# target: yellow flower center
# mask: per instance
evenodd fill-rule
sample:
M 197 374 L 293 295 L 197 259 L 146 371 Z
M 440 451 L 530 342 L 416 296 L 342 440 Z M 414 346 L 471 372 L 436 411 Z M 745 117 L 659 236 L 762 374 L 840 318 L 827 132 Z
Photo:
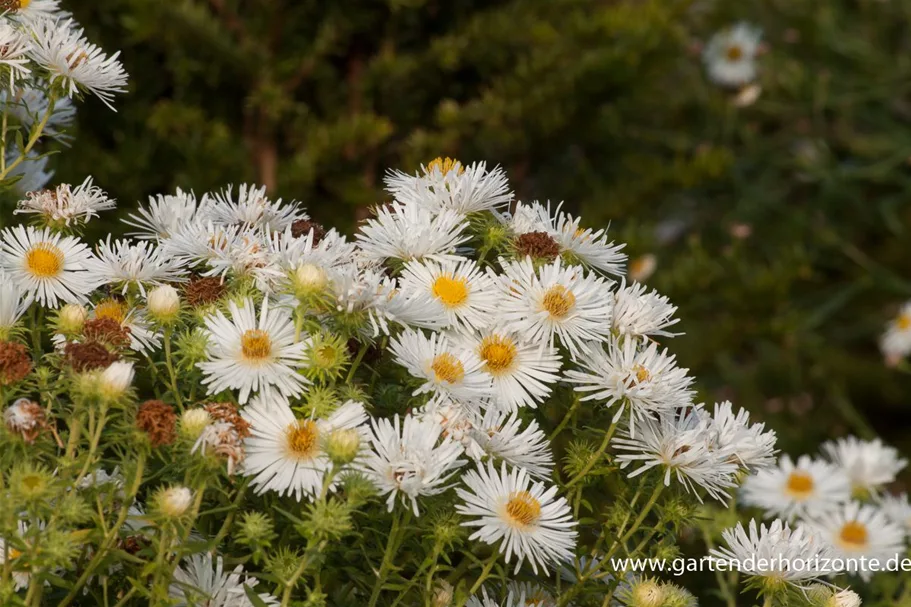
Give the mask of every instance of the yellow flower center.
M 339 357 L 339 352 L 334 346 L 326 344 L 316 348 L 313 352 L 313 361 L 317 366 L 324 367 L 329 367 L 335 364 Z
M 269 357 L 272 349 L 271 340 L 267 332 L 259 329 L 249 329 L 244 332 L 241 338 L 241 345 L 242 353 L 245 359 L 255 361 L 260 361 Z
M 485 363 L 485 370 L 494 375 L 499 375 L 509 371 L 512 367 L 517 355 L 517 349 L 515 343 L 508 337 L 497 335 L 491 335 L 483 338 L 479 350 L 480 357 Z
M 849 521 L 844 524 L 839 534 L 839 542 L 843 548 L 850 549 L 862 549 L 867 547 L 868 543 L 868 534 L 866 526 L 862 523 L 855 521 Z
M 651 375 L 648 369 L 638 363 L 633 367 L 632 371 L 638 384 L 651 380 Z
M 469 294 L 466 278 L 455 278 L 448 274 L 441 274 L 434 282 L 432 288 L 432 294 L 446 306 L 451 308 L 459 306 L 465 302 Z
M 744 55 L 743 49 L 737 44 L 728 46 L 726 53 L 726 58 L 730 61 L 735 62 L 740 60 Z
M 319 431 L 316 422 L 309 420 L 299 420 L 287 428 L 287 448 L 289 453 L 296 458 L 304 460 L 311 459 L 315 456 L 318 450 L 319 438 Z
M 448 174 L 451 171 L 455 171 L 458 176 L 464 173 L 464 169 L 459 161 L 455 159 L 447 157 L 437 157 L 426 166 L 425 171 L 427 174 L 432 173 L 435 169 L 440 171 L 444 175 Z
M 899 330 L 904 331 L 911 329 L 911 314 L 901 314 L 896 320 L 896 325 Z
M 505 508 L 506 514 L 513 524 L 520 527 L 528 527 L 537 522 L 541 514 L 541 507 L 540 502 L 527 491 L 522 491 L 511 494 Z
M 437 381 L 454 384 L 462 380 L 464 376 L 464 368 L 460 360 L 450 353 L 443 353 L 436 356 L 431 365 Z
M 126 316 L 126 307 L 124 303 L 115 299 L 104 299 L 95 306 L 94 311 L 95 316 L 98 320 L 105 318 L 114 320 L 122 324 Z
M 8 556 L 9 560 L 13 560 L 21 556 L 22 552 L 14 548 L 10 547 L 7 548 L 8 554 Z
M 792 497 L 799 500 L 805 499 L 812 494 L 814 487 L 814 482 L 812 477 L 805 472 L 799 471 L 793 471 L 788 478 L 786 485 L 786 492 Z
M 39 278 L 48 278 L 58 276 L 62 270 L 64 263 L 64 255 L 60 248 L 49 242 L 43 242 L 35 245 L 26 253 L 26 261 L 27 269 L 35 276 Z
M 542 308 L 546 311 L 553 317 L 560 319 L 566 317 L 575 305 L 576 300 L 574 294 L 564 286 L 560 285 L 556 285 L 549 288 L 545 293 L 541 304 Z

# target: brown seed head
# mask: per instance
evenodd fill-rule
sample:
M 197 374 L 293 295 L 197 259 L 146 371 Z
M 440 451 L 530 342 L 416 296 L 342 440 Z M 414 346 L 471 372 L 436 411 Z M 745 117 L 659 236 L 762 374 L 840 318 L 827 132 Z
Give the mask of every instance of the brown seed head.
M 300 219 L 293 222 L 291 228 L 291 233 L 294 238 L 306 237 L 311 230 L 313 231 L 313 244 L 315 245 L 319 243 L 326 233 L 325 229 L 321 224 L 308 220 Z
M 244 438 L 248 437 L 250 433 L 249 429 L 251 424 L 242 418 L 239 413 L 236 405 L 229 402 L 213 402 L 205 404 L 205 410 L 209 413 L 213 420 L 226 422 L 232 424 L 236 430 L 239 437 Z
M 222 296 L 225 291 L 225 287 L 220 278 L 216 277 L 194 277 L 184 285 L 184 296 L 186 300 L 191 306 L 196 307 L 215 302 Z
M 140 405 L 136 418 L 137 427 L 147 433 L 153 447 L 170 444 L 174 441 L 176 434 L 176 426 L 177 416 L 172 406 L 159 400 L 149 400 Z
M 117 350 L 121 350 L 129 346 L 131 342 L 130 335 L 130 328 L 122 325 L 114 318 L 107 318 L 103 317 L 88 320 L 84 322 L 83 331 L 86 341 L 95 342 L 107 345 Z
M 550 235 L 545 232 L 529 232 L 516 237 L 513 242 L 516 252 L 519 257 L 531 256 L 534 259 L 540 259 L 548 261 L 553 261 L 560 253 L 560 249 L 559 245 Z
M 32 444 L 42 429 L 46 428 L 46 417 L 44 411 L 38 403 L 24 398 L 20 398 L 4 411 L 3 419 L 8 430 L 12 433 L 19 433 L 27 443 Z
M 1 341 L 0 344 L 0 385 L 5 386 L 9 386 L 19 382 L 27 376 L 32 370 L 32 362 L 27 348 L 22 344 L 14 342 Z
M 118 355 L 109 351 L 103 344 L 93 341 L 81 343 L 73 342 L 67 343 L 64 349 L 65 362 L 76 372 L 84 372 L 93 370 L 106 368 L 112 363 L 119 359 Z

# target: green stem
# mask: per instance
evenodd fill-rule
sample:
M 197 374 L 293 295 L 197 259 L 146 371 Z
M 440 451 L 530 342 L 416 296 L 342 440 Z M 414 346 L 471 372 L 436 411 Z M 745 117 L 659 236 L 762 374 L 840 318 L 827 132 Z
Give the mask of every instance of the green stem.
M 38 125 L 34 129 L 25 147 L 20 153 L 16 160 L 11 163 L 0 171 L 0 181 L 6 178 L 8 174 L 26 159 L 29 153 L 37 142 L 54 110 L 54 99 L 50 96 L 49 101 L 48 108 Z
M 579 406 L 581 401 L 579 397 L 578 393 L 574 392 L 572 405 L 570 407 L 559 424 L 549 437 L 549 441 L 552 442 L 559 433 L 564 429 L 571 419 L 573 414 Z
M 598 449 L 589 460 L 583 469 L 564 486 L 564 489 L 568 489 L 582 480 L 585 476 L 598 462 L 608 447 L 611 439 L 616 429 L 617 425 L 615 420 L 610 426 L 605 434 L 601 444 Z
M 180 411 L 184 411 L 183 403 L 180 392 L 177 385 L 176 373 L 172 362 L 171 343 L 172 329 L 165 329 L 164 342 L 165 362 L 168 372 L 170 380 L 170 385 L 173 396 Z
M 377 578 L 372 591 L 368 607 L 375 607 L 385 581 L 392 566 L 392 562 L 397 544 L 397 536 L 402 517 L 402 508 L 396 508 L 393 517 L 392 525 L 388 536 L 386 545 Z
M 488 578 L 490 573 L 497 561 L 499 556 L 498 551 L 492 552 L 484 566 L 479 576 L 470 589 L 468 595 L 472 595 L 480 588 L 484 581 Z
M 354 376 L 355 372 L 359 366 L 363 359 L 369 346 L 367 342 L 362 343 L 354 360 L 348 374 L 346 378 L 346 383 L 350 385 Z

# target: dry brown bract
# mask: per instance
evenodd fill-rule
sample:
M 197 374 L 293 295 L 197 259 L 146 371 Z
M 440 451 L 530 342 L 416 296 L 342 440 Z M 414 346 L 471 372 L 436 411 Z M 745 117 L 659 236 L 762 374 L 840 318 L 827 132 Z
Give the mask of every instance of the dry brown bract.
M 550 235 L 545 232 L 530 232 L 517 236 L 514 240 L 514 246 L 519 257 L 531 256 L 534 259 L 540 259 L 548 261 L 553 261 L 560 253 L 560 249 L 559 245 Z
M 83 329 L 83 333 L 87 342 L 98 342 L 119 350 L 123 349 L 129 346 L 131 342 L 130 333 L 130 328 L 123 326 L 116 320 L 112 318 L 96 318 L 85 321 Z
M 173 443 L 176 436 L 176 428 L 177 416 L 172 406 L 159 400 L 149 400 L 140 405 L 136 418 L 136 426 L 148 434 L 152 446 L 156 447 Z
M 28 349 L 24 345 L 14 342 L 1 341 L 0 344 L 0 385 L 7 386 L 17 383 L 23 379 L 31 372 L 32 366 L 32 362 L 30 358 Z
M 225 287 L 220 278 L 216 277 L 194 277 L 184 285 L 184 295 L 187 301 L 191 306 L 196 307 L 215 302 L 222 296 L 225 291 Z
M 65 360 L 72 369 L 78 372 L 84 372 L 93 370 L 106 368 L 112 363 L 119 359 L 118 355 L 109 351 L 105 346 L 97 342 L 90 342 L 80 343 L 72 342 L 65 345 L 64 352 Z

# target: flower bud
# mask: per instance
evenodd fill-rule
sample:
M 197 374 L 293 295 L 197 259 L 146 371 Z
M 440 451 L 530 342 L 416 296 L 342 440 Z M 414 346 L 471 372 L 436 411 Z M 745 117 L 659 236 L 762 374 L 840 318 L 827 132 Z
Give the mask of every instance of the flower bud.
M 64 335 L 75 335 L 81 332 L 85 321 L 87 317 L 87 311 L 83 306 L 76 304 L 67 304 L 60 309 L 57 321 L 57 330 Z
M 193 498 L 193 494 L 190 489 L 180 486 L 176 486 L 159 490 L 154 497 L 154 507 L 158 513 L 167 518 L 175 519 L 184 515 L 191 506 Z
M 134 376 L 133 363 L 131 362 L 116 361 L 112 363 L 101 373 L 99 381 L 99 389 L 102 397 L 109 400 L 115 400 L 123 396 L 131 385 Z
M 826 607 L 860 607 L 862 603 L 860 596 L 856 593 L 849 589 L 837 590 L 839 589 L 830 590 L 831 594 L 826 603 L 825 602 Z
M 447 607 L 452 603 L 454 587 L 445 580 L 441 580 L 435 588 L 432 603 L 433 607 Z
M 163 324 L 171 323 L 177 318 L 180 308 L 180 298 L 178 292 L 173 286 L 166 285 L 160 285 L 151 290 L 148 295 L 147 305 L 149 313 L 154 319 Z
M 319 292 L 328 284 L 328 276 L 324 269 L 314 264 L 304 263 L 296 268 L 291 277 L 291 282 L 295 292 L 299 298 L 304 298 L 309 295 Z
M 646 579 L 632 583 L 630 591 L 630 601 L 629 603 L 631 607 L 661 607 L 665 604 L 666 594 L 665 587 L 654 579 Z
M 196 441 L 205 429 L 212 421 L 210 414 L 204 409 L 200 408 L 186 410 L 180 417 L 179 424 L 179 431 L 181 436 L 191 441 Z
M 337 429 L 328 436 L 325 447 L 330 460 L 337 466 L 343 466 L 349 464 L 357 457 L 360 446 L 360 433 L 355 429 Z

